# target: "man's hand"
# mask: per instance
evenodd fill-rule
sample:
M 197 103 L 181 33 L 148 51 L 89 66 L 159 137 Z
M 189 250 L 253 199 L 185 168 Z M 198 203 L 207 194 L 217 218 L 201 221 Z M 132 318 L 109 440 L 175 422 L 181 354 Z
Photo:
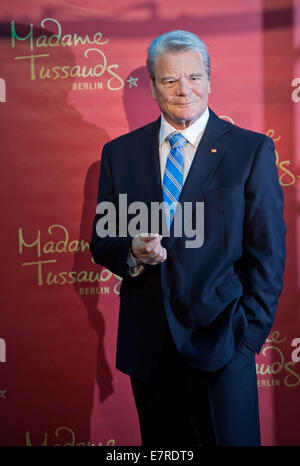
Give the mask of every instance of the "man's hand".
M 133 239 L 131 245 L 132 252 L 136 259 L 143 263 L 151 265 L 155 265 L 160 263 L 166 260 L 167 256 L 166 249 L 161 246 L 162 235 L 150 235 L 140 236 Z

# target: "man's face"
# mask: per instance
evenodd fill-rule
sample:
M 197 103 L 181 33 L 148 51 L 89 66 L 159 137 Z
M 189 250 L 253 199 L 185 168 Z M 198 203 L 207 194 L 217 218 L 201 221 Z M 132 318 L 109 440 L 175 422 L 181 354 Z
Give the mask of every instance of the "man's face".
M 177 129 L 182 129 L 189 126 L 199 118 L 204 112 L 208 104 L 208 95 L 210 92 L 210 83 L 200 53 L 195 51 L 185 51 L 183 52 L 168 52 L 157 57 L 156 64 L 155 80 L 151 82 L 151 86 L 153 98 L 158 102 L 159 107 L 165 118 L 171 125 Z

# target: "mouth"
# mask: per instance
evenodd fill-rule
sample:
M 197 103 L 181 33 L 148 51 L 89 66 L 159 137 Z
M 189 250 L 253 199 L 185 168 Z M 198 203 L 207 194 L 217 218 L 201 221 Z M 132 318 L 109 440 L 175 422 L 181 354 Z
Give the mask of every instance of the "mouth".
M 182 108 L 188 107 L 194 104 L 194 102 L 189 102 L 187 103 L 179 103 L 175 104 L 179 107 L 183 107 Z

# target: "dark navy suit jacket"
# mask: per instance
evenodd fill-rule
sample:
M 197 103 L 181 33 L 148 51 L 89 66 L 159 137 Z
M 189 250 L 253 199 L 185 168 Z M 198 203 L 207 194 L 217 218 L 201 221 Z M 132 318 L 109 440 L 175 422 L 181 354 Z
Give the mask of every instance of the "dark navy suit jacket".
M 285 224 L 283 218 L 283 194 L 278 180 L 273 141 L 267 136 L 240 128 L 219 118 L 210 109 L 210 116 L 180 196 L 180 202 L 204 202 L 204 244 L 198 248 L 186 248 L 186 237 L 175 237 L 171 228 L 170 237 L 163 237 L 162 244 L 167 250 L 167 260 L 160 265 L 148 266 L 139 277 L 130 277 L 127 260 L 132 237 L 98 237 L 95 226 L 101 215 L 96 215 L 90 247 L 94 260 L 123 278 L 120 294 L 120 308 L 117 350 L 117 368 L 126 373 L 142 379 L 149 376 L 158 363 L 168 327 L 180 353 L 192 365 L 202 370 L 215 371 L 227 363 L 241 343 L 258 353 L 271 329 L 282 287 L 285 257 Z M 109 142 L 103 149 L 98 201 L 112 201 L 118 209 L 119 194 L 126 193 L 128 202 L 142 201 L 150 207 L 151 202 L 163 202 L 158 147 L 159 120 Z

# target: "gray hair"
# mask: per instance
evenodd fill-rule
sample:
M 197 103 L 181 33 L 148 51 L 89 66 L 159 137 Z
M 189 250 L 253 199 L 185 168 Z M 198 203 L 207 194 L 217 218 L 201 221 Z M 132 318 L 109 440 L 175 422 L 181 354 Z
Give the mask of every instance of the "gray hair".
M 171 31 L 159 36 L 153 40 L 148 49 L 147 68 L 151 79 L 154 80 L 155 76 L 156 58 L 161 55 L 167 52 L 177 52 L 190 50 L 199 52 L 202 57 L 203 63 L 209 79 L 210 79 L 210 57 L 206 46 L 202 40 L 196 35 L 187 31 L 179 30 Z

